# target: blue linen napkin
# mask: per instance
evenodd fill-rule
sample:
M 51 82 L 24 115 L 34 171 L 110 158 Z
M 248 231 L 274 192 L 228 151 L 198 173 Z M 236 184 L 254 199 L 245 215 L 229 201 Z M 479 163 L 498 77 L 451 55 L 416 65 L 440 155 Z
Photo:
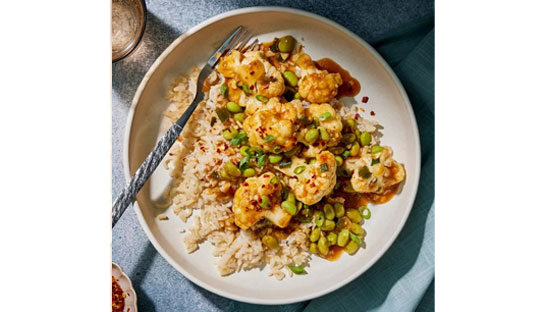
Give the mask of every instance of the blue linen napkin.
M 335 312 L 350 311 L 434 311 L 434 130 L 434 17 L 431 15 L 400 27 L 377 39 L 370 42 L 386 60 L 393 69 L 405 88 L 412 104 L 418 124 L 421 142 L 422 164 L 420 182 L 417 196 L 409 217 L 402 231 L 394 243 L 378 262 L 361 276 L 338 290 L 319 298 L 310 301 L 280 306 L 260 306 L 232 301 L 225 310 L 230 311 L 331 311 Z

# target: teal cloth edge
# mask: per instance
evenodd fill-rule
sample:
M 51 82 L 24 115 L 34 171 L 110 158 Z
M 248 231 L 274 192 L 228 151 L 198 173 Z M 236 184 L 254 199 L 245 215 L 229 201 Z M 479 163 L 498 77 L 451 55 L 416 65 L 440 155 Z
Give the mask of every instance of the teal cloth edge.
M 402 83 L 409 97 L 417 120 L 421 142 L 422 164 L 421 174 L 417 197 L 410 215 L 402 231 L 392 246 L 375 265 L 361 276 L 345 286 L 327 295 L 310 301 L 278 306 L 262 306 L 232 301 L 225 311 L 281 311 L 285 312 L 310 311 L 434 311 L 434 145 L 434 15 L 429 15 L 404 25 L 369 42 L 391 66 Z

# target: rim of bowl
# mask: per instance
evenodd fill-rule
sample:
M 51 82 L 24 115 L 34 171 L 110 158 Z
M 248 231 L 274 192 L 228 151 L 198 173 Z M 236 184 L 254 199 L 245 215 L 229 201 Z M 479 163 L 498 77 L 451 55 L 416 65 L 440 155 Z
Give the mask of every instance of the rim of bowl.
M 416 170 L 412 173 L 417 182 L 412 186 L 413 198 L 406 211 L 405 216 L 392 234 L 391 238 L 375 256 L 369 260 L 362 270 L 356 272 L 347 278 L 324 289 L 307 295 L 286 299 L 262 299 L 233 294 L 210 285 L 192 275 L 174 261 L 170 255 L 163 249 L 156 239 L 145 221 L 137 201 L 134 201 L 133 206 L 139 222 L 148 238 L 161 255 L 169 264 L 184 276 L 197 285 L 223 297 L 247 303 L 271 305 L 289 304 L 314 299 L 334 291 L 346 285 L 364 273 L 383 256 L 394 242 L 408 219 L 416 197 L 420 178 L 421 156 L 419 132 L 414 112 L 407 94 L 398 77 L 387 63 L 371 45 L 354 33 L 338 23 L 327 18 L 313 13 L 297 9 L 275 6 L 263 6 L 243 8 L 224 12 L 208 19 L 191 28 L 176 39 L 166 48 L 150 67 L 141 81 L 132 101 L 126 121 L 124 136 L 124 148 L 123 152 L 124 174 L 127 183 L 131 178 L 129 159 L 129 140 L 132 123 L 137 104 L 150 78 L 161 63 L 174 49 L 186 39 L 203 28 L 218 21 L 232 16 L 260 12 L 280 12 L 300 15 L 320 21 L 334 27 L 354 39 L 366 48 L 376 59 L 388 73 L 398 88 L 411 118 L 412 126 L 417 148 L 416 152 L 418 156 L 416 164 Z

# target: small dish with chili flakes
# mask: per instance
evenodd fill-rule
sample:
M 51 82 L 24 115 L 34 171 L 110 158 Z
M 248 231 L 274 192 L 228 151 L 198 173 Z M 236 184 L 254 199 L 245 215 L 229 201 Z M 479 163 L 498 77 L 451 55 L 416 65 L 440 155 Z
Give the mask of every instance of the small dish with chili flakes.
M 112 262 L 112 269 L 111 273 L 112 277 L 112 312 L 137 312 L 137 298 L 131 282 L 129 278 L 116 263 Z

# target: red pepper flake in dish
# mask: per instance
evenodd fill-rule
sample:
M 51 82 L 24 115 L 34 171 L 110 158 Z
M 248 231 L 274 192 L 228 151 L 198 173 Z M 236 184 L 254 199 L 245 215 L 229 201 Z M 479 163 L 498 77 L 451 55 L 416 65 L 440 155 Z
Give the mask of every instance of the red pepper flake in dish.
M 369 99 L 369 97 L 365 96 L 364 96 L 361 101 L 363 102 L 361 103 L 367 103 Z
M 360 116 L 357 112 L 354 117 L 357 121 L 360 117 Z
M 370 111 L 370 115 L 373 116 L 375 116 L 376 115 L 374 111 Z
M 124 297 L 125 299 L 126 295 L 114 277 L 112 277 L 112 312 L 123 312 L 125 303 Z

